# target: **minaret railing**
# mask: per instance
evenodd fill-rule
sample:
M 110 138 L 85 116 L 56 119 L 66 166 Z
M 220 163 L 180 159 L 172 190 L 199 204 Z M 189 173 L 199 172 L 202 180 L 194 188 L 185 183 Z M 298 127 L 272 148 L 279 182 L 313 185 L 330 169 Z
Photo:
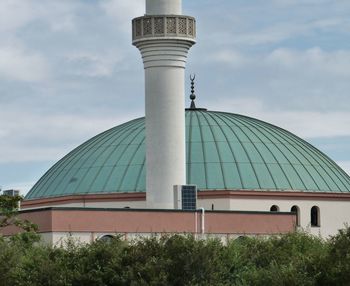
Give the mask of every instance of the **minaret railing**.
M 195 18 L 189 16 L 167 15 L 154 15 L 150 16 L 148 15 L 146 16 L 140 17 L 133 19 L 132 24 L 133 38 L 133 42 L 143 39 L 147 38 L 162 37 L 181 37 L 186 38 L 195 39 L 196 35 L 196 23 Z

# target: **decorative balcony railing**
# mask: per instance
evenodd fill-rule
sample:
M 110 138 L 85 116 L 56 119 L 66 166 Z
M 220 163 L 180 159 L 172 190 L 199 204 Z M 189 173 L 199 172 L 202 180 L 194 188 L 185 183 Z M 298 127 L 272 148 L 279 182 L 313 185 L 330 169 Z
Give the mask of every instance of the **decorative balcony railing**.
M 189 38 L 193 40 L 196 36 L 196 23 L 195 18 L 189 16 L 165 15 L 167 16 L 160 15 L 152 16 L 146 16 L 140 17 L 133 19 L 132 23 L 133 35 L 133 42 L 138 40 L 143 39 L 154 37 L 174 37 Z

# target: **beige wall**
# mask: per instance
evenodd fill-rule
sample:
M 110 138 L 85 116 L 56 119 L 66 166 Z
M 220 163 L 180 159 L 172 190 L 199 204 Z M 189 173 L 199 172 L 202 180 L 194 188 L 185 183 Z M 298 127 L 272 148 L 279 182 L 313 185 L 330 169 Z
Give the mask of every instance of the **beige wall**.
M 213 202 L 216 210 L 224 209 L 244 211 L 269 211 L 272 205 L 278 205 L 280 212 L 290 212 L 293 205 L 299 206 L 300 214 L 300 228 L 315 235 L 320 235 L 325 238 L 329 236 L 337 233 L 339 229 L 343 228 L 346 223 L 350 224 L 350 201 L 332 200 L 288 199 L 246 198 L 238 198 L 232 199 L 223 198 L 221 199 L 209 199 L 199 200 L 198 205 L 204 207 L 209 210 Z M 320 211 L 320 227 L 311 227 L 311 217 L 310 213 L 313 206 L 319 207 Z

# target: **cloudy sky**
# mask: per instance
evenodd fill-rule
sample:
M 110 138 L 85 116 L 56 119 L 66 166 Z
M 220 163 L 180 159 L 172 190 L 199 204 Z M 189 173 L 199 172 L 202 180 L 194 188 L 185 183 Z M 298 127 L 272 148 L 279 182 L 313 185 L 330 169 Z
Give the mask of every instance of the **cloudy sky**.
M 3 189 L 18 188 L 26 192 L 51 165 L 75 147 L 99 132 L 144 114 L 143 81 L 143 70 L 139 52 L 131 44 L 130 19 L 144 13 L 144 0 L 0 0 L 0 185 Z M 196 92 L 198 96 L 197 105 L 213 110 L 219 110 L 249 115 L 283 127 L 307 140 L 326 153 L 350 174 L 350 0 L 184 0 L 184 13 L 197 17 L 198 32 L 197 43 L 191 50 L 188 61 L 187 78 L 191 72 L 197 75 Z

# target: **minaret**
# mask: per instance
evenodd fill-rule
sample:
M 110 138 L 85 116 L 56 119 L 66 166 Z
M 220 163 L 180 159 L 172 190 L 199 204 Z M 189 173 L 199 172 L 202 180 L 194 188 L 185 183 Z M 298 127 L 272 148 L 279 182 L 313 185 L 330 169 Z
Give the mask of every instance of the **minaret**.
M 186 176 L 185 139 L 184 87 L 185 67 L 188 51 L 195 42 L 195 18 L 182 15 L 182 0 L 146 0 L 146 16 L 133 19 L 133 44 L 141 51 L 145 72 L 145 102 L 146 124 L 146 195 L 148 208 L 156 208 L 169 209 L 174 207 L 173 196 L 173 186 L 186 184 Z

